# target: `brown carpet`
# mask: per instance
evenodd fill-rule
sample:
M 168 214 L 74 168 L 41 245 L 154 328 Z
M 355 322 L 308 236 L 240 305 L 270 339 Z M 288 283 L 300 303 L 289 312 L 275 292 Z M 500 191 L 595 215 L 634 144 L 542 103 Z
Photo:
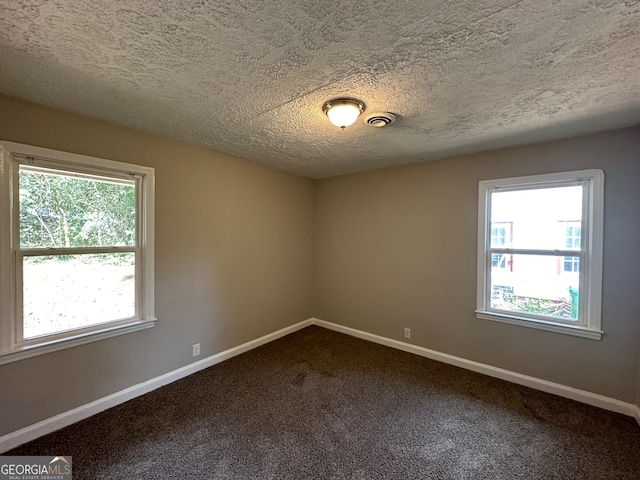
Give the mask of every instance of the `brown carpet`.
M 640 427 L 630 418 L 313 326 L 181 380 L 6 453 L 10 455 L 73 455 L 74 479 L 423 479 L 640 479 Z

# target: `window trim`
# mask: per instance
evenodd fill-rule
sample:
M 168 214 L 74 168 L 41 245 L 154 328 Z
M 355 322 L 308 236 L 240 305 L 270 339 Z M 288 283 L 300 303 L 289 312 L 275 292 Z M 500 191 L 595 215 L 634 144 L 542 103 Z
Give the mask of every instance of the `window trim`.
M 0 229 L 0 365 L 27 358 L 153 327 L 156 321 L 154 309 L 154 256 L 155 172 L 154 168 L 54 150 L 11 142 L 0 141 L 0 225 L 9 227 Z M 22 157 L 29 157 L 40 165 L 94 175 L 103 173 L 108 177 L 135 177 L 137 184 L 137 225 L 139 238 L 134 249 L 140 249 L 140 262 L 136 261 L 136 275 L 140 275 L 140 282 L 136 286 L 136 295 L 139 300 L 135 317 L 108 322 L 18 342 L 17 303 L 18 270 L 15 261 L 35 250 L 30 248 L 20 252 L 19 242 L 16 238 L 15 222 L 19 220 L 17 193 L 13 191 L 18 168 Z M 52 248 L 48 249 L 37 249 L 38 254 L 55 254 L 78 249 Z M 97 251 L 106 248 L 92 248 Z M 83 251 L 92 249 L 83 247 Z M 125 249 L 133 251 L 134 247 Z
M 599 169 L 584 170 L 479 181 L 478 223 L 477 280 L 477 307 L 475 311 L 478 318 L 598 340 L 602 338 L 601 321 L 602 268 L 604 199 L 604 172 Z M 557 320 L 547 317 L 493 309 L 488 306 L 488 295 L 490 295 L 491 254 L 490 239 L 490 193 L 496 190 L 522 190 L 567 185 L 573 182 L 583 182 L 582 221 L 581 250 L 573 252 L 572 256 L 579 256 L 581 264 L 580 277 L 580 316 L 578 322 Z M 521 254 L 525 253 L 564 255 L 568 250 L 548 250 L 514 249 L 503 249 L 507 253 Z

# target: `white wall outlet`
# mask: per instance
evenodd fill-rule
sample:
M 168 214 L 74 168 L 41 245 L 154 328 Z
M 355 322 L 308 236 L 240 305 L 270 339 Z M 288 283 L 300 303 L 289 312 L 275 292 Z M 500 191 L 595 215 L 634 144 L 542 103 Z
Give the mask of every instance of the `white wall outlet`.
M 409 339 L 411 338 L 411 329 L 409 328 L 404 328 L 404 338 Z
M 192 356 L 195 357 L 200 355 L 200 343 L 199 343 L 192 345 Z

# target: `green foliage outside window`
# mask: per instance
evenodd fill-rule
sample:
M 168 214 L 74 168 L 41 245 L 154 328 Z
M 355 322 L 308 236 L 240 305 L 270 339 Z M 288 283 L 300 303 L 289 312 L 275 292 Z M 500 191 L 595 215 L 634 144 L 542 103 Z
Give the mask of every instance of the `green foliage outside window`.
M 133 181 L 111 182 L 89 178 L 79 178 L 21 169 L 19 176 L 20 186 L 20 248 L 108 247 L 119 246 L 132 246 L 136 245 L 135 198 L 135 186 Z
M 570 298 L 550 299 L 546 299 L 520 296 L 506 293 L 494 292 L 492 296 L 491 306 L 498 309 L 549 316 L 568 319 L 573 319 L 577 318 L 577 295 L 575 295 L 576 306 L 573 302 L 573 294 Z

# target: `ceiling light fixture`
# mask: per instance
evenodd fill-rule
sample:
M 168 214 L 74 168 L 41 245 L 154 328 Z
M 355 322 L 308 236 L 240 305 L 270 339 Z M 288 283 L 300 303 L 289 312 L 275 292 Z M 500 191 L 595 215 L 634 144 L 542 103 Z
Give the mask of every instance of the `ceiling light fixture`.
M 334 125 L 343 129 L 348 126 L 353 125 L 365 108 L 365 105 L 361 102 L 357 100 L 346 98 L 340 98 L 338 99 L 330 100 L 323 105 L 323 111 Z

